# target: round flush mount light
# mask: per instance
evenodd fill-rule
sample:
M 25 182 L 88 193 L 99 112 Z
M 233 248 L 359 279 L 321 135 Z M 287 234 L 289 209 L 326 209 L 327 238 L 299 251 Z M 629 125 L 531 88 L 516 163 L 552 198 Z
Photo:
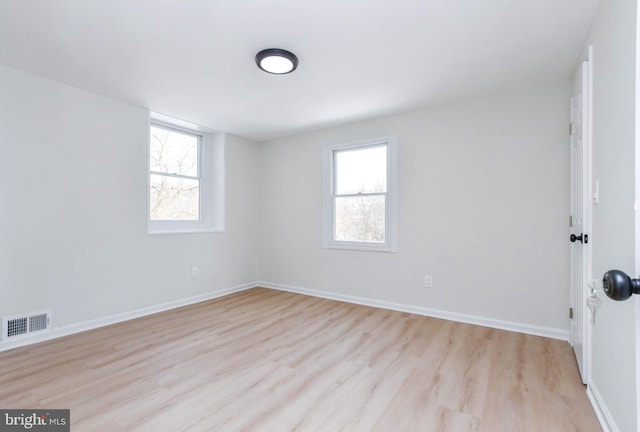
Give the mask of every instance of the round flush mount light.
M 292 53 L 284 49 L 270 48 L 258 52 L 255 58 L 257 66 L 264 71 L 273 74 L 287 74 L 294 71 L 297 67 L 298 63 L 298 58 Z

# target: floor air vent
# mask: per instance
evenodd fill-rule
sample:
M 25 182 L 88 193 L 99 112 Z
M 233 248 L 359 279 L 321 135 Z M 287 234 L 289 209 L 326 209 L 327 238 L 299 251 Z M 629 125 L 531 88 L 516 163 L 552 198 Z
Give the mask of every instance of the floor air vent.
M 3 340 L 11 340 L 27 336 L 48 332 L 50 328 L 50 311 L 45 311 L 22 315 L 3 318 L 3 331 L 2 336 Z

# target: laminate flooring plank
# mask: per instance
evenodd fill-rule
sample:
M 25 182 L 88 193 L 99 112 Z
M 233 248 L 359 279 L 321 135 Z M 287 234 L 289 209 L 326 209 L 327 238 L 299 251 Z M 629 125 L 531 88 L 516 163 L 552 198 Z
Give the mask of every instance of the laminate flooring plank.
M 113 432 L 303 431 L 548 432 L 595 432 L 601 430 L 581 384 L 572 350 L 566 342 L 415 315 L 260 288 L 38 344 L 0 353 L 0 408 L 70 408 L 73 432 L 106 430 Z

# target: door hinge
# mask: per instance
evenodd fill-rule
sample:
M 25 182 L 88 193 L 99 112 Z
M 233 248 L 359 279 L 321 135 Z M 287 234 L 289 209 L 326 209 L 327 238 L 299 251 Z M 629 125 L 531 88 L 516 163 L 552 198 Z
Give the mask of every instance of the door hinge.
M 573 135 L 574 133 L 573 123 L 569 123 L 569 135 Z
M 569 226 L 572 227 L 573 227 L 573 218 L 570 214 L 569 219 Z
M 573 308 L 571 308 L 573 307 L 569 308 L 569 319 L 573 319 L 574 315 Z

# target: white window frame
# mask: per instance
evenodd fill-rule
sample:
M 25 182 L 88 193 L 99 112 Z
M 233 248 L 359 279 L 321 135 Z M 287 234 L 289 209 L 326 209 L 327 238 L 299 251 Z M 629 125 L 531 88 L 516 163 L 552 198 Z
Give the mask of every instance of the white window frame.
M 327 145 L 323 147 L 323 247 L 330 249 L 339 249 L 380 252 L 397 252 L 397 138 L 393 136 L 345 144 Z M 348 241 L 341 241 L 335 240 L 335 213 L 334 209 L 336 196 L 334 192 L 335 187 L 335 152 L 339 151 L 360 148 L 386 146 L 387 152 L 387 190 L 385 194 L 385 243 Z
M 149 127 L 154 126 L 192 135 L 199 136 L 198 164 L 199 191 L 199 220 L 151 220 L 151 188 L 150 147 L 150 133 L 148 134 L 147 149 L 147 225 L 149 234 L 196 233 L 224 231 L 224 134 L 195 124 L 175 119 L 161 114 L 150 113 Z

